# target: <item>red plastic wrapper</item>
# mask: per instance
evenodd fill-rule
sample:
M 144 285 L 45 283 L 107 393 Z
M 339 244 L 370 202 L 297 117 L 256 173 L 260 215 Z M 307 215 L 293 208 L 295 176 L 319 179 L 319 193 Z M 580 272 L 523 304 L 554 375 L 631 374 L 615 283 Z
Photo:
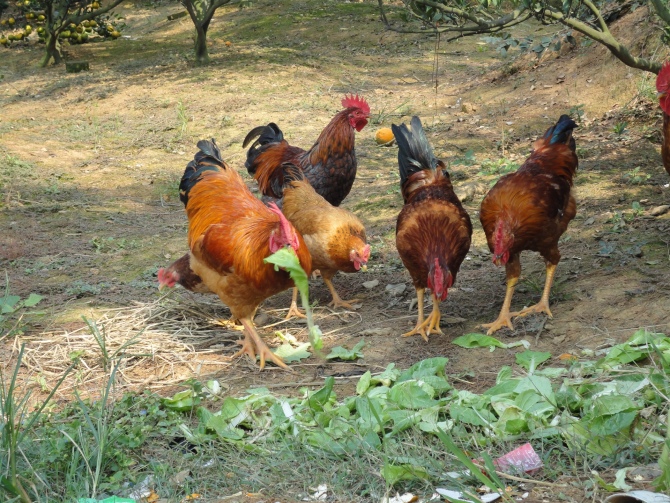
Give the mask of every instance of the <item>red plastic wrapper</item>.
M 526 443 L 501 457 L 493 461 L 498 470 L 512 474 L 517 473 L 532 473 L 540 469 L 543 465 L 542 461 L 534 450 L 530 443 Z

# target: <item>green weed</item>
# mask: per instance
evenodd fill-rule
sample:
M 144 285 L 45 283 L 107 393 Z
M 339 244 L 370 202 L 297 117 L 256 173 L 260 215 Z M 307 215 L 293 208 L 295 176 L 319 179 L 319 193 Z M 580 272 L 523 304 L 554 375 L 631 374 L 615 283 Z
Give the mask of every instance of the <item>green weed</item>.
M 647 182 L 651 177 L 651 175 L 641 172 L 641 167 L 638 166 L 632 170 L 625 173 L 622 177 L 625 183 L 633 185 L 641 185 Z
M 617 122 L 613 128 L 613 132 L 618 135 L 622 135 L 625 131 L 628 124 L 624 120 L 624 122 Z

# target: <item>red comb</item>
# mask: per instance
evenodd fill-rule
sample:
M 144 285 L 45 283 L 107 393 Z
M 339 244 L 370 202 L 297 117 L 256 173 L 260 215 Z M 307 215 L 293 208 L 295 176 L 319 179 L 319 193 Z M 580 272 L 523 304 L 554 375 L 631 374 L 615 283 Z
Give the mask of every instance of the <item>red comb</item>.
M 667 61 L 662 67 L 660 71 L 657 76 L 656 85 L 657 91 L 660 93 L 664 93 L 670 91 L 670 61 Z
M 343 98 L 341 103 L 344 108 L 350 108 L 352 107 L 361 109 L 366 115 L 370 115 L 370 108 L 368 104 L 363 97 L 359 97 L 356 93 L 356 95 L 347 95 Z

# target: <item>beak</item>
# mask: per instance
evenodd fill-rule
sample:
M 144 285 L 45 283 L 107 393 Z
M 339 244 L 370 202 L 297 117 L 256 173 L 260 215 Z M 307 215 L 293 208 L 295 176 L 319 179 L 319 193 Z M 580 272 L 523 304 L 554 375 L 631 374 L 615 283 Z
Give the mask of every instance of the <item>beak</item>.
M 656 93 L 657 97 L 658 98 L 662 98 L 666 96 L 668 92 L 669 91 L 660 91 Z
M 363 272 L 367 272 L 367 266 L 366 264 L 362 264 L 360 270 Z

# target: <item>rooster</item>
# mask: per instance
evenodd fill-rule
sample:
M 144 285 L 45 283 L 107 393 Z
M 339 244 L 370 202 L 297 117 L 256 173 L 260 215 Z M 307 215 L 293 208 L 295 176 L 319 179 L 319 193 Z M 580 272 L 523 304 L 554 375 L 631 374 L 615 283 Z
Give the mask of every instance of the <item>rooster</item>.
M 332 283 L 332 279 L 338 271 L 353 273 L 365 268 L 370 254 L 370 247 L 366 242 L 365 228 L 360 220 L 349 211 L 334 206 L 316 192 L 305 178 L 301 169 L 290 163 L 282 165 L 284 186 L 282 190 L 284 214 L 303 237 L 312 258 L 312 267 L 319 270 L 322 277 L 332 296 L 330 306 L 352 308 L 351 302 L 357 300 L 344 301 L 340 298 Z M 292 303 L 287 318 L 294 315 L 302 316 L 296 305 L 297 290 L 294 289 Z
M 504 327 L 513 328 L 512 317 L 523 316 L 533 313 L 546 313 L 551 319 L 552 315 L 549 305 L 549 295 L 558 262 L 561 256 L 558 247 L 558 241 L 576 214 L 576 203 L 572 193 L 573 178 L 578 166 L 575 143 L 572 133 L 577 124 L 568 115 L 562 115 L 554 126 L 550 127 L 543 136 L 534 143 L 531 155 L 517 171 L 501 177 L 484 198 L 481 205 L 480 218 L 496 266 L 505 265 L 507 284 L 505 298 L 498 319 L 491 323 L 482 325 L 489 335 Z M 510 312 L 511 301 L 521 270 L 520 255 L 525 249 L 539 252 L 546 261 L 546 280 L 540 303 L 518 312 Z
M 472 222 L 454 192 L 450 179 L 443 162 L 435 157 L 422 127 L 420 119 L 416 116 L 411 119 L 410 129 L 404 124 L 400 126 L 392 125 L 392 130 L 399 148 L 398 157 L 402 196 L 405 204 L 398 217 L 396 229 L 396 243 L 399 254 L 412 279 L 417 294 L 418 308 L 418 320 L 414 329 L 402 335 L 409 336 L 419 333 L 425 341 L 431 333 L 441 334 L 439 303 L 447 298 L 448 291 L 454 283 L 461 264 L 471 246 Z M 432 291 L 433 311 L 424 321 L 423 306 L 424 292 L 427 287 Z
M 255 362 L 257 354 L 260 358 L 260 369 L 264 368 L 266 359 L 286 369 L 286 364 L 269 350 L 254 328 L 252 318 L 259 304 L 268 297 L 294 286 L 287 272 L 274 269 L 274 265 L 264 263 L 264 259 L 284 246 L 289 246 L 295 251 L 304 270 L 309 274 L 311 270 L 311 258 L 302 237 L 274 204 L 266 206 L 251 193 L 238 173 L 232 169 L 222 160 L 219 149 L 214 142 L 203 140 L 196 144 L 200 150 L 186 168 L 180 184 L 180 198 L 184 204 L 189 221 L 188 238 L 190 253 L 189 270 L 203 282 L 205 287 L 218 295 L 244 327 L 245 335 L 241 350 L 234 357 L 247 353 Z
M 656 85 L 659 98 L 659 102 L 663 115 L 663 141 L 661 149 L 663 164 L 666 170 L 670 176 L 670 95 L 668 94 L 670 91 L 670 62 L 666 62 L 657 76 Z
M 273 123 L 255 128 L 248 133 L 243 143 L 244 148 L 253 141 L 247 153 L 246 168 L 258 183 L 261 193 L 271 198 L 280 199 L 283 185 L 283 163 L 289 162 L 299 167 L 312 187 L 332 205 L 339 206 L 351 190 L 356 175 L 357 165 L 354 145 L 355 141 L 354 131 L 360 132 L 367 124 L 370 113 L 370 107 L 363 97 L 350 95 L 345 97 L 342 101 L 343 110 L 337 113 L 321 133 L 314 145 L 307 151 L 288 144 L 278 126 Z

